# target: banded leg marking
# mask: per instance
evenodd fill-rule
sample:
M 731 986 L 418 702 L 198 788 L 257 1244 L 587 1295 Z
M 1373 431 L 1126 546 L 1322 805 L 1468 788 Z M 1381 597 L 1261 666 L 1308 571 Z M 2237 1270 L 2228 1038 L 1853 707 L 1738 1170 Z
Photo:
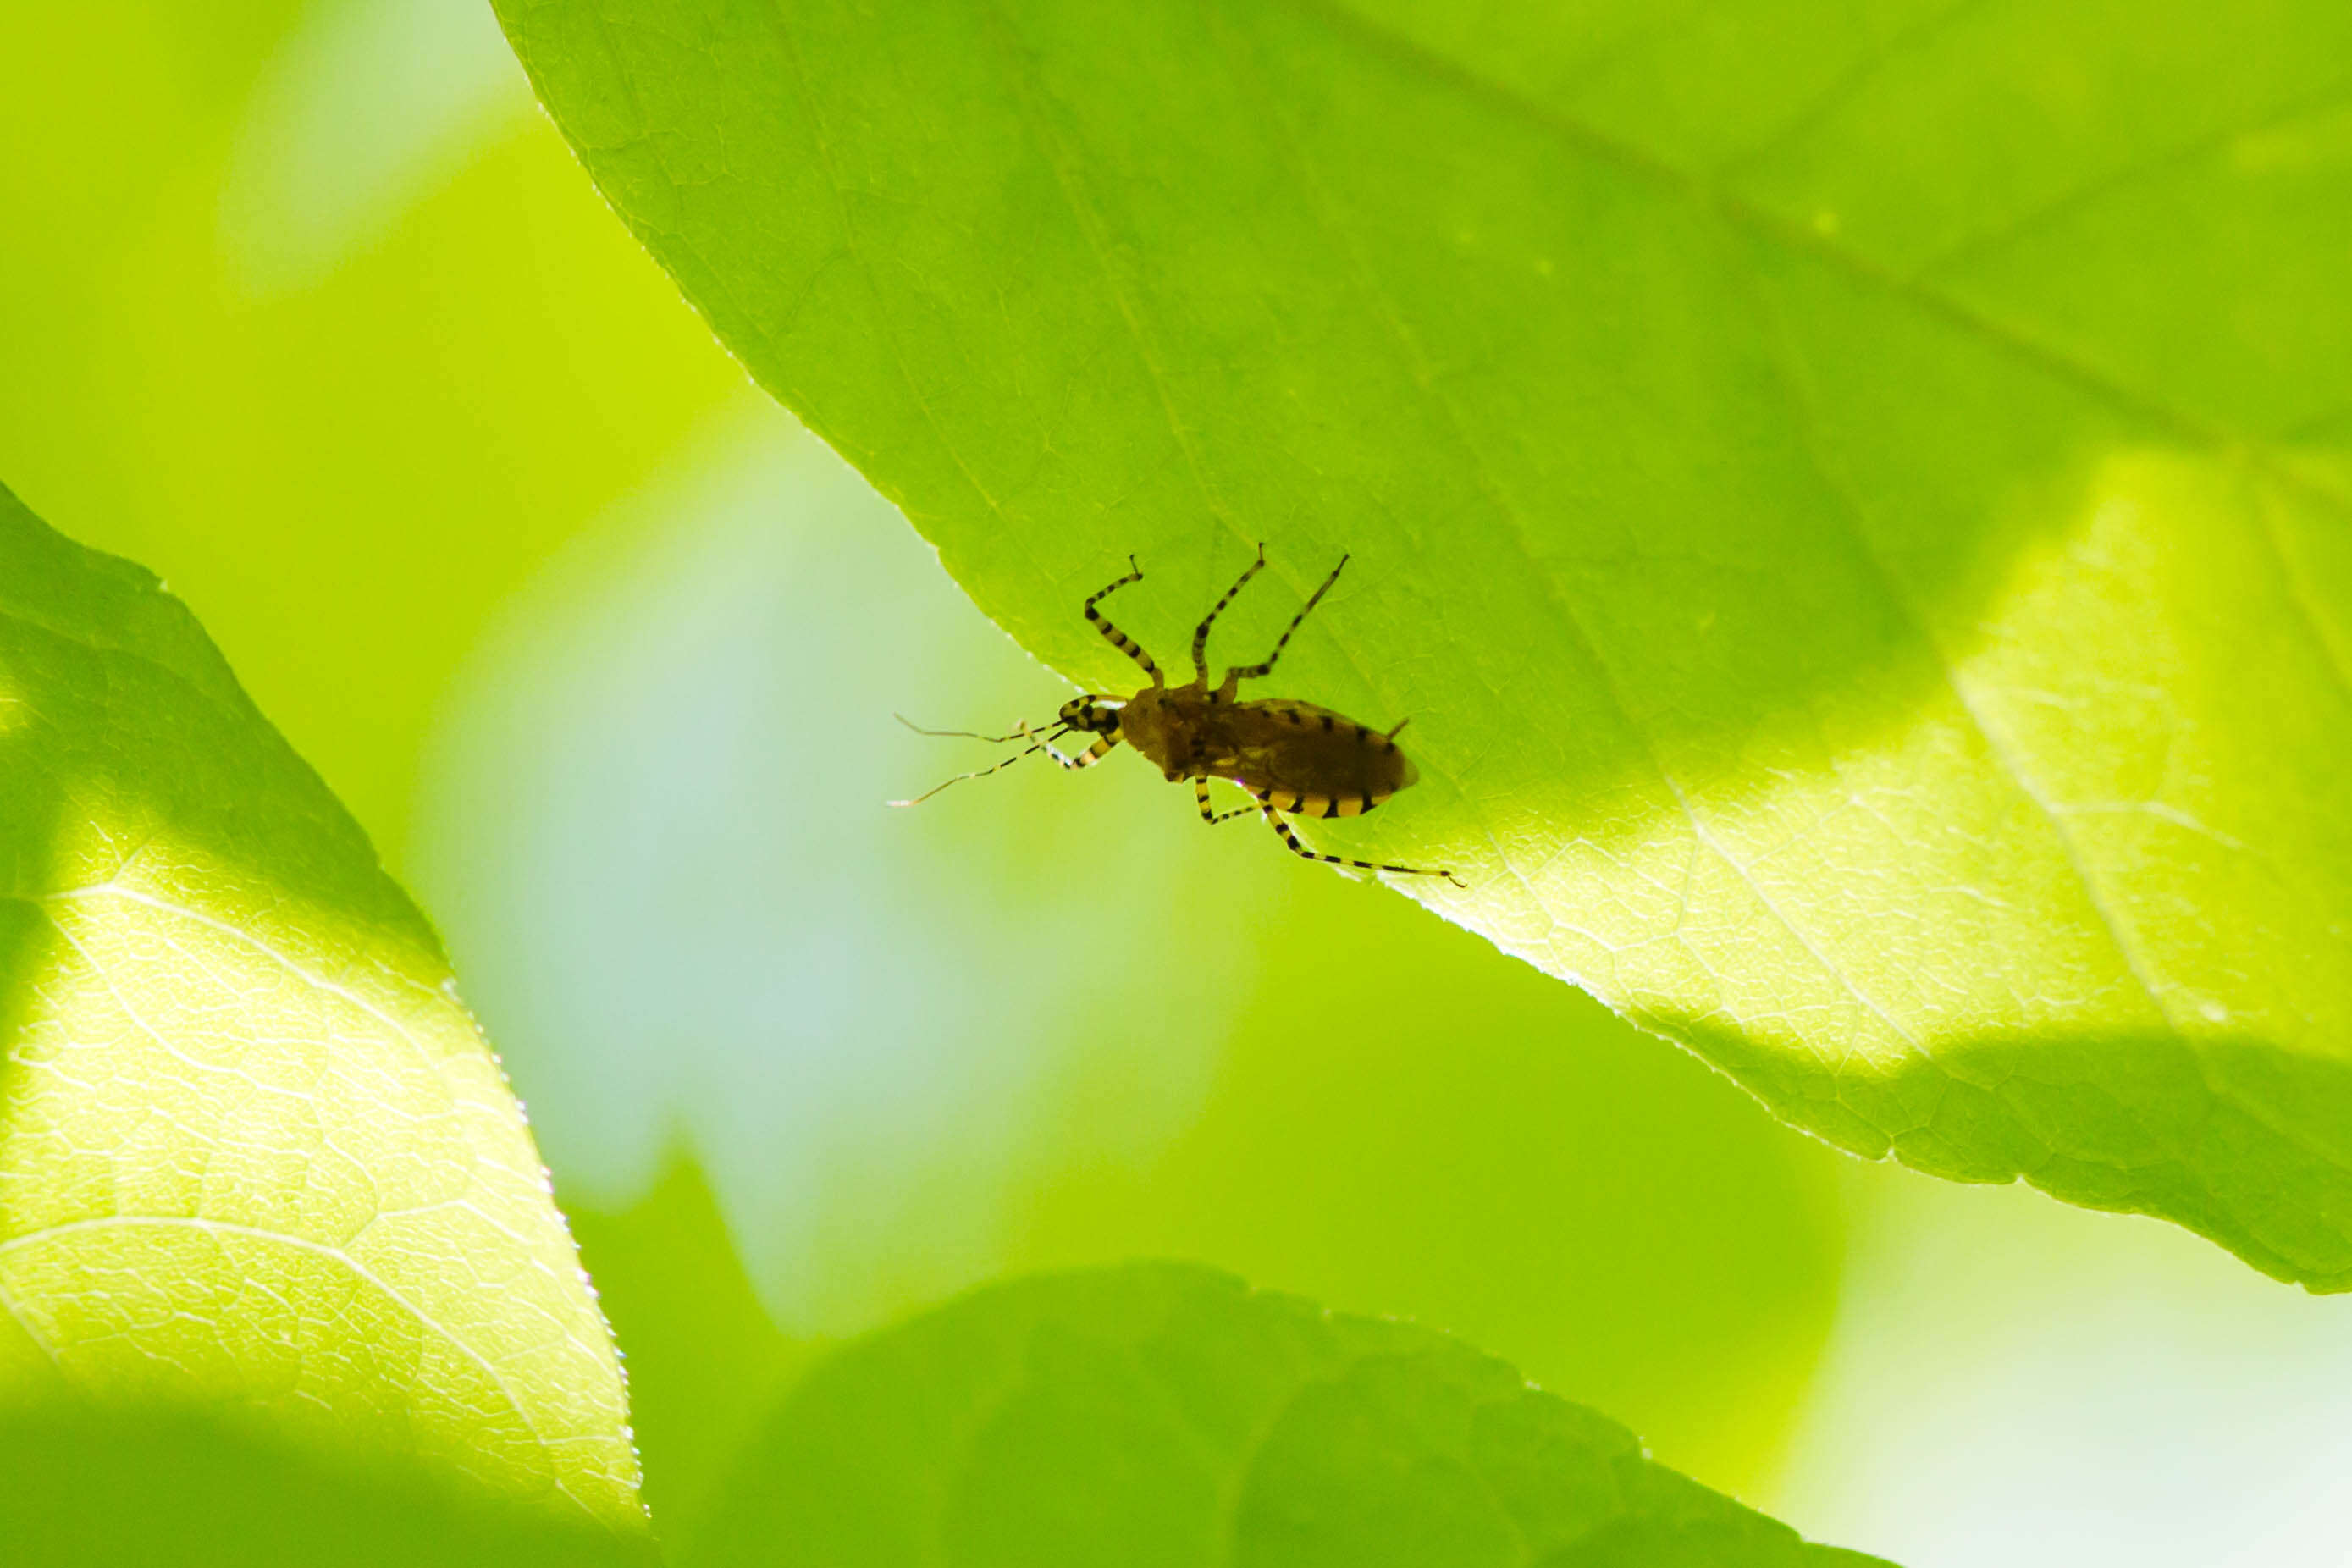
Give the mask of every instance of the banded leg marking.
M 1290 623 L 1265 660 L 1257 665 L 1229 669 L 1223 685 L 1229 689 L 1240 680 L 1261 678 L 1271 673 L 1292 637 L 1305 619 L 1337 580 L 1350 557 L 1343 553 L 1341 560 Z
M 1265 564 L 1264 544 L 1257 545 L 1256 559 L 1216 604 L 1195 629 L 1192 645 L 1192 658 L 1199 680 L 1205 686 L 1208 680 L 1208 668 L 1205 658 L 1207 643 L 1213 623 L 1222 612 Z
M 1118 589 L 1141 580 L 1142 575 L 1134 557 L 1130 554 L 1130 573 L 1097 592 L 1085 600 L 1083 609 L 1085 616 L 1107 640 L 1139 664 L 1150 677 L 1155 687 L 1164 686 L 1164 678 L 1151 657 L 1099 613 L 1095 607 L 1097 602 Z
M 1248 805 L 1221 813 L 1213 812 L 1209 794 L 1208 780 L 1197 777 L 1194 781 L 1196 796 L 1202 820 L 1211 826 L 1241 816 L 1250 815 L 1260 809 L 1256 804 Z
M 1360 794 L 1328 795 L 1285 791 L 1271 791 L 1258 796 L 1260 802 L 1289 816 L 1323 818 L 1359 816 L 1383 803 L 1388 795 L 1373 796 Z
M 1316 852 L 1304 846 L 1279 810 L 1269 804 L 1262 804 L 1260 810 L 1291 852 L 1307 859 L 1348 867 L 1403 874 L 1441 876 L 1457 887 L 1467 887 L 1453 872 L 1392 864 L 1369 862 Z
M 1081 769 L 1092 766 L 1119 743 L 1119 736 L 1108 735 L 1098 738 L 1084 752 L 1072 756 L 1066 756 L 1055 751 L 1049 745 L 1045 747 L 1048 754 L 1065 769 Z

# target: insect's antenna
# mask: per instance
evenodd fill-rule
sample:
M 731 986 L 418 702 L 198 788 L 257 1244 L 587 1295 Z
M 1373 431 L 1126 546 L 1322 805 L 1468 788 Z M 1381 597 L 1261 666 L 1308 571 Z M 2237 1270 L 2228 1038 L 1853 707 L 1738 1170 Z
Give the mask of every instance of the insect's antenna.
M 992 736 L 971 731 L 961 731 L 928 729 L 915 724 L 902 714 L 893 714 L 898 721 L 916 733 L 931 737 L 976 739 L 992 743 L 1009 743 L 1026 738 L 1034 738 L 1034 732 L 1024 730 L 1011 734 Z
M 1066 731 L 1068 726 L 1057 726 L 1054 731 L 1035 739 L 1035 743 L 1017 753 L 986 768 L 954 776 L 913 799 L 888 801 L 887 805 L 894 807 L 909 807 L 921 804 L 956 783 L 986 775 L 1001 770 L 1035 752 L 1048 749 L 1052 741 Z

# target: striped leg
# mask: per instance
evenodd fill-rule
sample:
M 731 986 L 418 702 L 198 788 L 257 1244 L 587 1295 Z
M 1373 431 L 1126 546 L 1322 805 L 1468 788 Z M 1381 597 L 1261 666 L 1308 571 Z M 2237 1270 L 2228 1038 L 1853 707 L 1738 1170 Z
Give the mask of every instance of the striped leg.
M 1303 845 L 1280 812 L 1269 805 L 1261 805 L 1261 811 L 1291 852 L 1307 859 L 1360 868 L 1404 874 L 1442 876 L 1457 887 L 1467 887 L 1453 872 L 1391 864 L 1378 864 L 1315 852 Z
M 1195 630 L 1192 645 L 1192 658 L 1198 679 L 1203 686 L 1207 684 L 1209 672 L 1205 658 L 1207 642 L 1213 621 L 1265 564 L 1264 545 L 1259 543 L 1256 559 L 1216 604 Z
M 1065 755 L 1044 742 L 1039 743 L 1051 758 L 1065 769 L 1081 769 L 1092 766 L 1119 743 L 1119 739 L 1116 734 L 1099 737 L 1086 752 L 1074 755 Z
M 1194 782 L 1197 799 L 1202 817 L 1206 824 L 1214 826 L 1235 817 L 1251 814 L 1260 808 L 1255 804 L 1242 806 L 1222 813 L 1213 812 L 1209 795 L 1208 782 L 1205 778 L 1196 778 Z
M 1118 589 L 1140 580 L 1142 574 L 1130 554 L 1130 574 L 1108 585 L 1088 597 L 1084 603 L 1084 616 L 1108 641 L 1137 662 L 1150 677 L 1155 687 L 1164 686 L 1164 678 L 1150 655 L 1114 626 L 1095 608 L 1097 602 Z
M 1271 673 L 1288 642 L 1300 625 L 1337 580 L 1349 558 L 1346 554 L 1308 600 L 1279 638 L 1274 649 L 1263 663 L 1254 666 L 1228 669 L 1222 689 L 1229 695 L 1240 680 L 1260 678 Z

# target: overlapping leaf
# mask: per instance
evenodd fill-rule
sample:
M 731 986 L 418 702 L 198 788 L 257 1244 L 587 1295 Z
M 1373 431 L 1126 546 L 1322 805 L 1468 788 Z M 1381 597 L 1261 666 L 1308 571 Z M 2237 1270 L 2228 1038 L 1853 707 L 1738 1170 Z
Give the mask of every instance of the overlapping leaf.
M 1631 1434 L 1592 1412 L 1527 1386 L 1510 1368 L 1443 1336 L 1405 1324 L 1327 1314 L 1297 1299 L 1249 1292 L 1230 1278 L 1185 1265 L 1144 1265 L 1034 1279 L 984 1291 L 848 1349 L 810 1375 L 751 1447 L 696 1563 L 724 1568 L 793 1560 L 834 1568 L 930 1561 L 963 1563 L 1339 1565 L 1465 1568 L 1517 1563 L 1861 1568 L 1878 1560 L 1805 1543 L 1792 1531 L 1647 1460 Z

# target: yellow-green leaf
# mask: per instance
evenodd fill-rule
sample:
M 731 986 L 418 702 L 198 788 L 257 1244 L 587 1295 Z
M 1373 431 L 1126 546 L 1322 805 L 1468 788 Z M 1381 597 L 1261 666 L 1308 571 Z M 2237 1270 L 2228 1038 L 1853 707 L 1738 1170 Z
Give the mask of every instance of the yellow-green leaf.
M 1970 1181 L 2025 1178 L 2073 1202 L 2168 1215 L 2284 1279 L 2352 1287 L 2352 110 L 2342 102 L 2352 11 L 2340 5 L 1591 5 L 952 3 L 881 12 L 820 0 L 499 0 L 510 38 L 603 191 L 760 380 L 898 502 L 982 606 L 1055 668 L 1114 693 L 1141 679 L 1076 612 L 1136 553 L 1147 577 L 1112 602 L 1119 623 L 1173 664 L 1194 621 L 1265 539 L 1273 567 L 1222 625 L 1218 662 L 1249 661 L 1344 551 L 1354 562 L 1266 687 L 1408 731 L 1423 782 L 1370 819 L 1310 833 L 1322 848 L 1460 870 L 1470 889 L 1400 879 L 1406 891 L 1723 1066 L 1787 1119 L 1850 1149 Z
M 218 1404 L 299 1440 L 422 1462 L 493 1492 L 625 1526 L 639 1517 L 617 1361 L 512 1096 L 458 995 L 435 935 L 324 785 L 254 708 L 189 612 L 142 568 L 73 545 L 0 489 L 0 1407 L 76 1395 L 107 1404 Z

